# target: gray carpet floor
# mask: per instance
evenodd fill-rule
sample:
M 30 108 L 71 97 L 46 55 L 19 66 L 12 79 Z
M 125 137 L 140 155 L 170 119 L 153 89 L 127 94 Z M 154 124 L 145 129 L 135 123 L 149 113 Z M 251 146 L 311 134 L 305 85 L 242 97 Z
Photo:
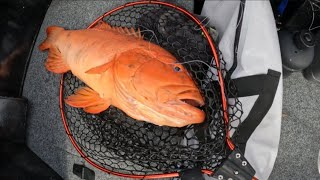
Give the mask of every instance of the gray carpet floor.
M 99 16 L 105 12 L 126 2 L 126 0 L 90 1 L 74 0 L 54 0 L 49 8 L 35 44 L 26 78 L 23 96 L 29 99 L 30 107 L 28 118 L 27 138 L 28 146 L 42 159 L 65 179 L 72 180 L 80 179 L 72 174 L 72 167 L 74 163 L 80 164 L 84 164 L 90 168 L 95 170 L 97 180 L 104 179 L 125 179 L 109 175 L 98 170 L 92 167 L 80 157 L 70 142 L 66 134 L 60 117 L 58 97 L 59 95 L 59 75 L 55 75 L 46 71 L 44 67 L 44 61 L 47 57 L 46 53 L 41 53 L 37 48 L 40 43 L 45 39 L 45 28 L 50 25 L 57 25 L 72 29 L 84 28 Z M 273 172 L 270 179 L 274 180 L 281 179 L 320 179 L 317 169 L 317 157 L 320 147 L 319 143 L 320 135 L 318 131 L 320 128 L 320 106 L 320 85 L 308 82 L 302 78 L 301 74 L 297 73 L 284 80 L 284 91 L 283 114 L 282 128 L 279 153 Z M 191 1 L 187 1 L 179 0 L 177 4 L 185 7 L 190 10 L 193 6 Z
M 301 180 L 305 179 L 312 180 L 319 180 L 320 178 L 317 161 L 320 148 L 320 90 L 320 84 L 308 81 L 304 79 L 301 73 L 293 73 L 289 77 L 284 79 L 283 84 L 283 113 L 281 133 L 280 144 L 279 151 L 273 171 L 269 179 L 271 180 L 284 179 Z

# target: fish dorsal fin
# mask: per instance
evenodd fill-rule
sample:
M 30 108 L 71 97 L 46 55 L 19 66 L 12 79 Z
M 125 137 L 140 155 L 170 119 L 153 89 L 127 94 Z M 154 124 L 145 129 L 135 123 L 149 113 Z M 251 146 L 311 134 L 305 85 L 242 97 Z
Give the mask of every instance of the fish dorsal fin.
M 113 27 L 106 23 L 107 22 L 102 21 L 101 20 L 98 24 L 93 27 L 94 29 L 107 30 L 113 30 L 123 34 L 132 36 L 136 37 L 140 39 L 143 39 L 143 37 L 139 28 L 138 28 L 137 32 L 134 28 L 130 28 L 130 29 L 126 27 Z
M 113 28 L 108 24 L 103 21 L 100 21 L 97 23 L 98 24 L 94 26 L 93 29 L 105 30 L 109 30 Z
M 130 28 L 130 29 L 126 27 L 112 27 L 112 29 L 116 30 L 118 32 L 126 35 L 133 36 L 139 39 L 143 39 L 143 35 L 142 37 L 141 32 L 139 28 L 138 28 L 137 32 L 134 28 Z

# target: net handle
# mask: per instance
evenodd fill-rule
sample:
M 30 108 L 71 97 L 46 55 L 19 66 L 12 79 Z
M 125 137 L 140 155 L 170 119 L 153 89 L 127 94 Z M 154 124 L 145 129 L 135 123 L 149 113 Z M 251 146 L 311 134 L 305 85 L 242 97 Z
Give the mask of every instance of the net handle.
M 228 147 L 233 151 L 235 147 L 233 143 L 230 138 L 230 134 L 228 128 L 229 121 L 227 111 L 228 106 L 225 91 L 225 87 L 221 70 L 220 65 L 218 53 L 209 33 L 206 28 L 202 24 L 200 20 L 192 14 L 185 9 L 177 6 L 173 4 L 156 0 L 140 0 L 142 1 L 130 2 L 125 4 L 105 13 L 88 26 L 87 29 L 91 28 L 95 25 L 105 17 L 117 11 L 129 6 L 148 4 L 156 4 L 161 5 L 175 9 L 181 12 L 186 15 L 199 25 L 209 43 L 211 49 L 214 56 L 214 58 L 218 71 L 218 75 L 221 94 L 222 103 L 223 111 L 223 116 L 226 127 L 226 138 Z M 154 174 L 150 175 L 139 175 L 125 174 L 117 172 L 114 172 L 103 167 L 97 164 L 85 155 L 73 137 L 69 129 L 63 110 L 64 105 L 63 96 L 63 88 L 64 74 L 62 74 L 60 82 L 60 110 L 64 126 L 66 130 L 66 134 L 67 134 L 71 142 L 75 148 L 79 153 L 88 163 L 102 171 L 114 175 L 122 177 L 131 178 L 150 179 L 179 177 L 179 173 Z M 206 169 L 202 169 L 202 174 L 213 175 L 214 172 Z M 252 180 L 256 180 L 255 176 Z

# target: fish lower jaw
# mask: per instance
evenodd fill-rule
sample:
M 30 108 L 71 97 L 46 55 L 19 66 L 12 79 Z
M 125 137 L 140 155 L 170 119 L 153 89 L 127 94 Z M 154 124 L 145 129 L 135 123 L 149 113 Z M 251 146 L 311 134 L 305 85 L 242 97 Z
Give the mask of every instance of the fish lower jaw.
M 177 101 L 175 105 L 162 104 L 161 107 L 154 107 L 152 108 L 147 106 L 143 104 L 139 104 L 136 106 L 138 113 L 144 117 L 141 120 L 161 126 L 178 127 L 183 127 L 192 124 L 198 124 L 203 122 L 205 118 L 205 113 L 201 110 L 196 107 L 190 105 L 186 103 L 180 102 Z M 174 107 L 172 106 L 181 106 L 180 108 Z
M 192 118 L 192 115 L 186 118 L 181 118 L 173 116 L 164 115 L 158 112 L 154 113 L 156 114 L 151 115 L 149 114 L 140 119 L 143 121 L 144 121 L 155 124 L 159 126 L 163 126 L 176 127 L 180 128 L 189 125 L 194 124 L 198 124 L 203 122 L 204 120 L 204 112 L 201 112 L 198 116 L 197 118 Z M 150 120 L 152 119 L 156 119 L 156 121 L 154 120 Z
M 183 127 L 187 125 L 201 123 L 204 119 L 204 112 L 196 107 L 190 105 L 183 102 L 179 102 L 175 105 L 181 105 L 186 106 L 186 110 L 179 109 L 181 110 L 174 111 L 169 107 L 171 105 L 165 104 L 159 105 L 162 107 L 150 106 L 146 105 L 146 104 L 136 100 L 129 100 L 132 98 L 126 97 L 126 100 L 118 103 L 120 109 L 126 109 L 125 113 L 131 117 L 139 121 L 143 121 L 154 124 L 160 126 L 179 127 Z M 171 109 L 170 111 L 167 111 L 163 108 L 167 108 Z

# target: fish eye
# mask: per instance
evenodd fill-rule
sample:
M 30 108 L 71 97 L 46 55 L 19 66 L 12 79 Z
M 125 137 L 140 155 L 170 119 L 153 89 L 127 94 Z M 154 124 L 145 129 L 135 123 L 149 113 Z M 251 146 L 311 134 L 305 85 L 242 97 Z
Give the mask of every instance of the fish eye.
M 177 72 L 180 72 L 181 70 L 182 69 L 178 66 L 174 66 L 174 70 Z

